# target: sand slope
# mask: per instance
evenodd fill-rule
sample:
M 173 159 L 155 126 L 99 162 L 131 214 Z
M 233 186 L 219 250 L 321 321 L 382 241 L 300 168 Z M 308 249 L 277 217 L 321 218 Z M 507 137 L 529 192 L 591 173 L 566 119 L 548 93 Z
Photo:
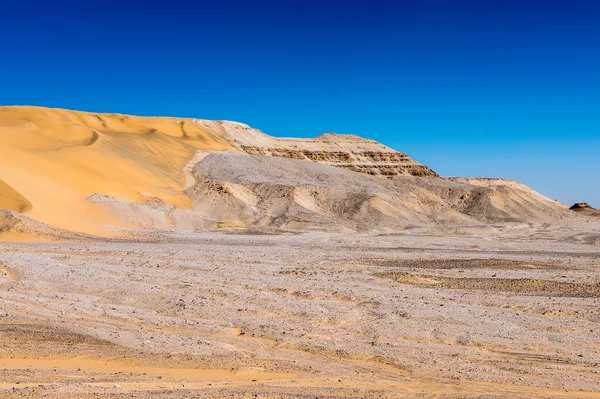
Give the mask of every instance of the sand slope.
M 41 222 L 32 219 L 17 212 L 6 209 L 0 209 L 0 242 L 25 241 L 35 242 L 58 241 L 72 239 L 92 239 L 96 237 L 83 233 L 79 233 L 50 226 Z
M 25 212 L 31 209 L 32 205 L 26 198 L 13 188 L 1 180 L 0 181 L 0 208 L 7 209 L 18 212 Z
M 138 117 L 114 114 L 98 114 L 33 107 L 0 107 L 0 193 L 0 207 L 27 213 L 33 219 L 64 229 L 101 235 L 113 234 L 109 227 L 122 227 L 122 223 L 108 212 L 86 200 L 91 194 L 98 193 L 129 201 L 145 203 L 146 197 L 156 197 L 178 206 L 190 208 L 190 199 L 182 193 L 185 183 L 183 168 L 198 149 L 224 150 L 233 148 L 227 141 L 186 119 Z

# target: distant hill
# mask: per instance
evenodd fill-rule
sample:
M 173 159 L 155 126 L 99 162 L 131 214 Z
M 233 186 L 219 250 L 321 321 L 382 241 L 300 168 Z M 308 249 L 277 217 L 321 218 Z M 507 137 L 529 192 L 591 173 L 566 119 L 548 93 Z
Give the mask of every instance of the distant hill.
M 597 209 L 592 207 L 586 203 L 584 202 L 580 202 L 582 203 L 576 203 L 572 206 L 569 209 L 578 213 L 585 216 L 600 216 L 600 210 Z
M 274 226 L 287 228 L 352 229 L 384 228 L 417 223 L 439 223 L 474 224 L 543 220 L 549 221 L 577 217 L 568 209 L 519 183 L 501 179 L 442 178 L 428 167 L 399 152 L 374 141 L 356 136 L 327 133 L 313 139 L 274 138 L 242 123 L 170 117 L 139 117 L 126 115 L 92 113 L 36 107 L 0 107 L 0 206 L 12 215 L 4 217 L 14 225 L 27 226 L 27 235 L 39 223 L 52 227 L 52 236 L 67 231 L 103 236 L 119 236 L 126 229 L 150 228 L 199 230 L 231 226 Z

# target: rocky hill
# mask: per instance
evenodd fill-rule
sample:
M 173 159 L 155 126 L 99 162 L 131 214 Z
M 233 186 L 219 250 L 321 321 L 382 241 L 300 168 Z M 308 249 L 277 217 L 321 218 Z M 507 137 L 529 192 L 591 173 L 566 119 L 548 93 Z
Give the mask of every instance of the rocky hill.
M 599 216 L 600 218 L 600 210 L 590 206 L 590 205 L 585 202 L 580 202 L 582 203 L 576 203 L 572 206 L 569 209 L 576 212 L 581 215 L 586 216 Z
M 250 138 L 246 136 L 234 140 L 241 150 L 251 155 L 279 157 L 300 160 L 308 160 L 357 172 L 366 173 L 372 175 L 393 176 L 400 175 L 425 176 L 438 176 L 430 168 L 415 161 L 406 154 L 392 149 L 372 140 L 364 139 L 354 135 L 344 135 L 332 133 L 327 133 L 312 139 L 284 139 L 269 137 L 259 140 Z M 256 132 L 257 136 L 263 133 Z
M 313 139 L 275 138 L 238 122 L 161 117 L 140 117 L 116 114 L 103 114 L 34 107 L 0 107 L 0 207 L 12 213 L 4 218 L 14 225 L 28 226 L 27 233 L 40 223 L 50 226 L 53 232 L 67 231 L 106 236 L 123 234 L 123 230 L 144 228 L 201 230 L 230 226 L 272 226 L 288 228 L 353 229 L 383 228 L 418 223 L 452 223 L 463 224 L 561 219 L 577 216 L 566 208 L 519 183 L 500 179 L 440 178 L 434 171 L 404 154 L 374 141 L 355 136 L 327 133 Z
M 401 175 L 385 178 L 358 173 L 310 161 L 264 156 L 252 156 L 243 153 L 222 152 L 209 155 L 194 168 L 198 183 L 185 192 L 191 197 L 197 213 L 237 225 L 256 225 L 294 228 L 343 226 L 352 229 L 401 226 L 423 223 L 444 223 L 475 224 L 532 220 L 553 220 L 571 217 L 571 213 L 564 207 L 530 190 L 517 189 L 507 185 L 485 187 L 464 183 L 454 182 L 435 177 L 420 177 Z

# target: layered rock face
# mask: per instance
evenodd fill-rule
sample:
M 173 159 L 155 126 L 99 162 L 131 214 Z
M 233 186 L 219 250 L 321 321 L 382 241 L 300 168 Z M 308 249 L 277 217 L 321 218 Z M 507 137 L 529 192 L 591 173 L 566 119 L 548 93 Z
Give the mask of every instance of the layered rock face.
M 225 128 L 229 133 L 229 137 L 242 151 L 254 156 L 268 156 L 302 160 L 307 160 L 353 171 L 373 175 L 386 176 L 407 175 L 425 177 L 433 177 L 438 175 L 428 167 L 417 162 L 404 153 L 392 149 L 376 141 L 362 138 L 358 136 L 332 133 L 326 133 L 313 139 L 301 139 L 277 138 L 268 136 L 256 129 L 252 129 L 246 125 L 226 122 Z

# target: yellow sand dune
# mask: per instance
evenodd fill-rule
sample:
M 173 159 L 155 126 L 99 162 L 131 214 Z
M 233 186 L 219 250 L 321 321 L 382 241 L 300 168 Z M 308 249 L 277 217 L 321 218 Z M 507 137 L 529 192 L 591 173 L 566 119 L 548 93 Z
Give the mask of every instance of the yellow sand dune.
M 216 132 L 189 119 L 161 117 L 138 117 L 116 114 L 103 114 L 34 107 L 0 107 L 0 207 L 22 212 L 33 219 L 64 229 L 98 235 L 111 235 L 111 227 L 121 227 L 117 219 L 85 199 L 92 194 L 99 193 L 126 200 L 145 203 L 145 196 L 157 197 L 175 205 L 191 208 L 191 200 L 181 192 L 185 187 L 184 167 L 199 149 L 222 151 L 236 148 Z
M 4 182 L 5 181 L 0 180 L 0 209 L 8 209 L 17 212 L 21 213 L 30 210 L 32 206 L 30 202 L 22 195 L 13 188 Z

